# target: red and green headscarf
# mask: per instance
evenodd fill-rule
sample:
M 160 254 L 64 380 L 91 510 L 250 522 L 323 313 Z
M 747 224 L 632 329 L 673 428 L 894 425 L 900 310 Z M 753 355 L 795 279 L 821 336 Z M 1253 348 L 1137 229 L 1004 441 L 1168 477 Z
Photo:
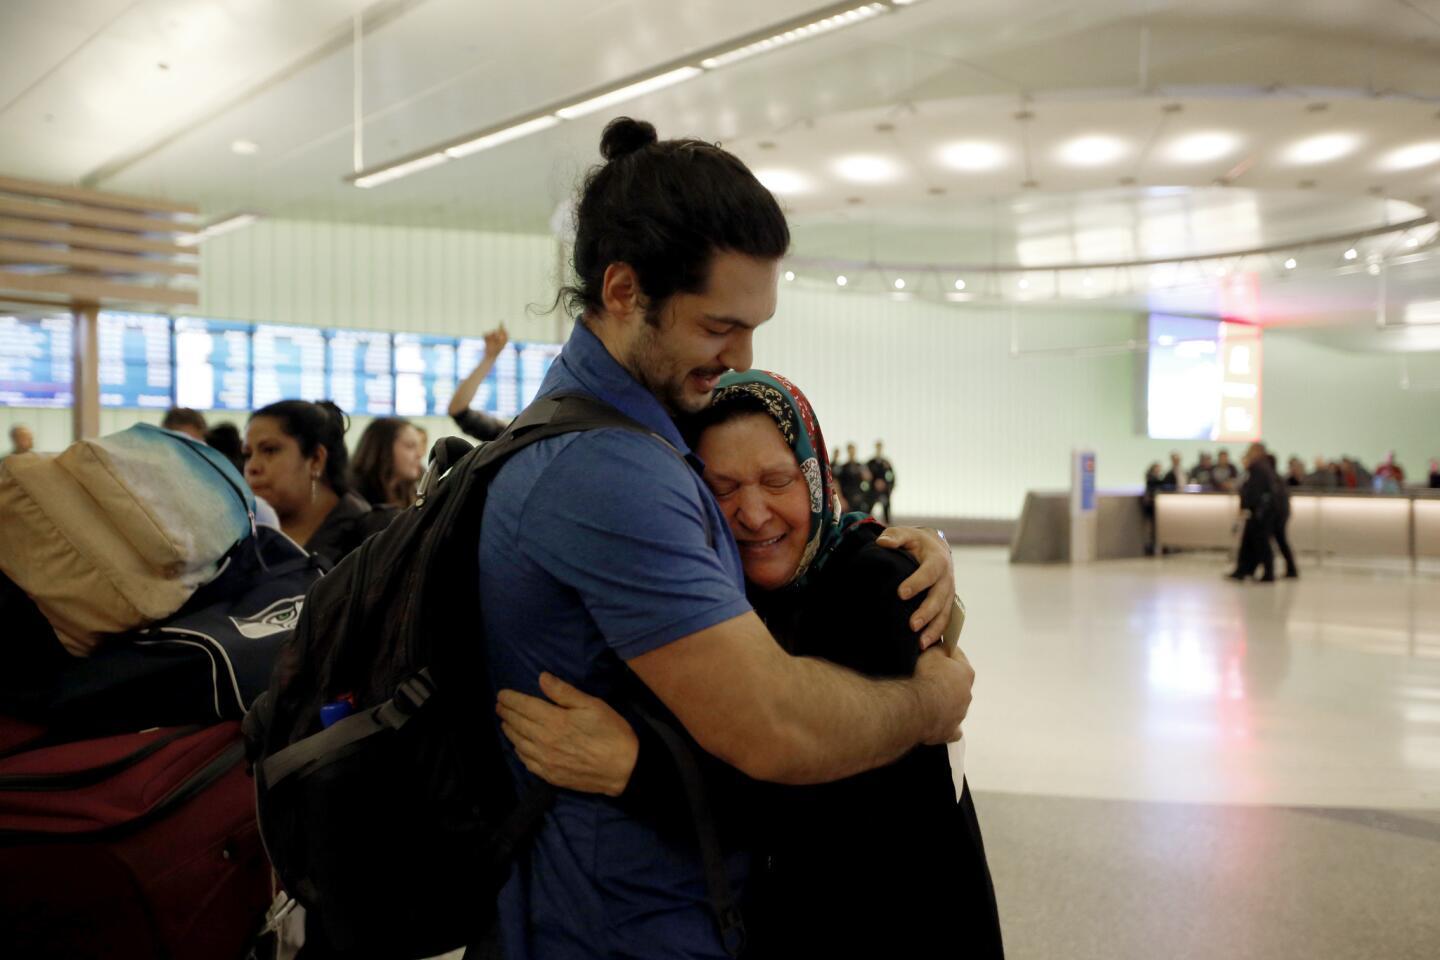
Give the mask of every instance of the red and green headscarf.
M 782 376 L 766 371 L 753 370 L 742 373 L 728 373 L 721 378 L 714 393 L 711 406 L 717 413 L 732 405 L 761 408 L 775 423 L 794 456 L 807 485 L 810 502 L 810 524 L 808 540 L 795 576 L 787 586 L 803 586 L 809 574 L 819 570 L 847 533 L 863 522 L 873 522 L 868 514 L 857 512 L 841 516 L 825 441 L 811 404 L 799 388 Z

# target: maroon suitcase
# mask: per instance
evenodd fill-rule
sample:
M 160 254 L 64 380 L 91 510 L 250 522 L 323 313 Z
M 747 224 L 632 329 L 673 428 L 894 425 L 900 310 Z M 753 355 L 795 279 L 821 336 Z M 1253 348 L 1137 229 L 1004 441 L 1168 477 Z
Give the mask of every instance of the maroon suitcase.
M 167 728 L 72 743 L 50 744 L 39 729 L 0 718 L 0 957 L 105 958 L 109 960 L 239 960 L 260 932 L 271 896 L 270 870 L 256 829 L 252 783 L 245 769 L 239 724 L 231 722 L 208 727 Z

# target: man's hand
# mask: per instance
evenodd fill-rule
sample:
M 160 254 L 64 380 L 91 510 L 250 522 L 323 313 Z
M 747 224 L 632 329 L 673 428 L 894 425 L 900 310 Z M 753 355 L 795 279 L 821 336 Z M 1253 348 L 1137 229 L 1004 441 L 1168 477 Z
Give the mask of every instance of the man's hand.
M 626 720 L 601 700 L 590 696 L 547 672 L 540 675 L 540 689 L 554 704 L 515 691 L 501 690 L 496 709 L 502 723 L 502 731 L 515 747 L 520 760 L 530 772 L 556 787 L 617 797 L 623 793 L 638 759 L 639 741 Z
M 918 660 L 914 676 L 918 684 L 923 710 L 935 720 L 926 736 L 924 743 L 935 744 L 955 742 L 961 738 L 961 725 L 967 714 L 972 698 L 972 691 L 975 673 L 964 653 L 958 649 L 948 656 L 940 647 L 924 652 Z
M 508 333 L 503 326 L 484 335 L 485 349 L 485 358 L 491 360 L 496 359 L 508 343 Z
M 921 633 L 921 649 L 925 650 L 940 640 L 951 613 L 955 592 L 953 557 L 949 546 L 936 530 L 910 527 L 895 527 L 886 529 L 877 541 L 881 546 L 904 550 L 917 560 L 920 568 L 900 585 L 899 595 L 902 600 L 907 600 L 923 591 L 929 590 L 910 622 L 911 630 Z

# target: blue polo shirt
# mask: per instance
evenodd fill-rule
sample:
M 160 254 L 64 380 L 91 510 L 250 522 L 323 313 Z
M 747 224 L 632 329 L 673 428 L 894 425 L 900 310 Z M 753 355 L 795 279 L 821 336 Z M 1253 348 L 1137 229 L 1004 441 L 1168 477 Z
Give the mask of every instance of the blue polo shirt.
M 667 439 L 691 464 L 653 437 L 622 429 L 605 429 L 544 440 L 520 452 L 504 466 L 490 488 L 480 539 L 480 588 L 491 678 L 496 685 L 539 696 L 538 675 L 546 670 L 594 696 L 610 698 L 627 660 L 748 612 L 741 562 L 724 517 L 694 468 L 700 466 L 658 400 L 627 373 L 584 325 L 579 322 L 544 382 L 539 396 L 578 391 L 603 400 Z M 680 845 L 626 814 L 608 797 L 562 791 L 530 850 L 522 857 L 500 897 L 500 924 L 505 953 L 510 960 L 562 958 L 724 958 L 725 954 L 709 906 L 702 867 L 694 845 Z M 520 790 L 534 781 L 501 737 Z M 742 882 L 749 863 L 739 852 L 731 858 L 732 880 Z

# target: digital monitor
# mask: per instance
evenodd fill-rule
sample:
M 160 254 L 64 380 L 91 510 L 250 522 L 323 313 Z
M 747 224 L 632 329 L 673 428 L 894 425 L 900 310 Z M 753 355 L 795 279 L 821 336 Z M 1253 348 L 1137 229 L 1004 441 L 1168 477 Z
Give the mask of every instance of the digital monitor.
M 562 349 L 561 345 L 546 343 L 526 343 L 520 345 L 519 364 L 519 405 L 522 409 L 534 400 L 550 367 Z
M 177 406 L 201 410 L 231 410 L 242 411 L 251 409 L 251 347 L 252 325 L 244 322 L 179 316 L 174 322 L 175 392 Z
M 159 315 L 101 312 L 98 318 L 98 367 L 100 402 L 102 407 L 143 408 L 165 409 L 172 405 L 173 374 L 171 348 L 171 318 Z
M 395 381 L 395 413 L 400 416 L 446 416 L 457 382 L 457 357 L 458 343 L 457 338 L 397 332 L 393 338 Z
M 1258 440 L 1261 428 L 1261 328 L 1246 324 L 1155 314 L 1150 316 L 1147 382 L 1147 426 L 1149 437 L 1160 439 L 1189 439 L 1237 442 Z
M 479 386 L 470 404 L 471 408 L 505 419 L 514 417 L 519 409 L 518 362 L 519 344 L 512 342 L 504 348 L 487 378 Z M 466 337 L 459 340 L 457 351 L 457 380 L 463 380 L 483 359 L 485 351 L 484 339 Z
M 45 407 L 70 407 L 73 402 L 73 334 L 71 317 L 55 317 L 0 315 L 0 406 Z
M 299 327 L 260 324 L 255 326 L 252 340 L 253 404 L 256 409 L 281 400 L 290 399 L 318 400 L 327 398 L 326 381 L 326 346 L 324 333 L 319 328 Z
M 375 331 L 333 330 L 328 335 L 328 356 L 329 398 L 348 414 L 370 416 L 391 416 L 394 411 L 394 387 L 390 333 Z

